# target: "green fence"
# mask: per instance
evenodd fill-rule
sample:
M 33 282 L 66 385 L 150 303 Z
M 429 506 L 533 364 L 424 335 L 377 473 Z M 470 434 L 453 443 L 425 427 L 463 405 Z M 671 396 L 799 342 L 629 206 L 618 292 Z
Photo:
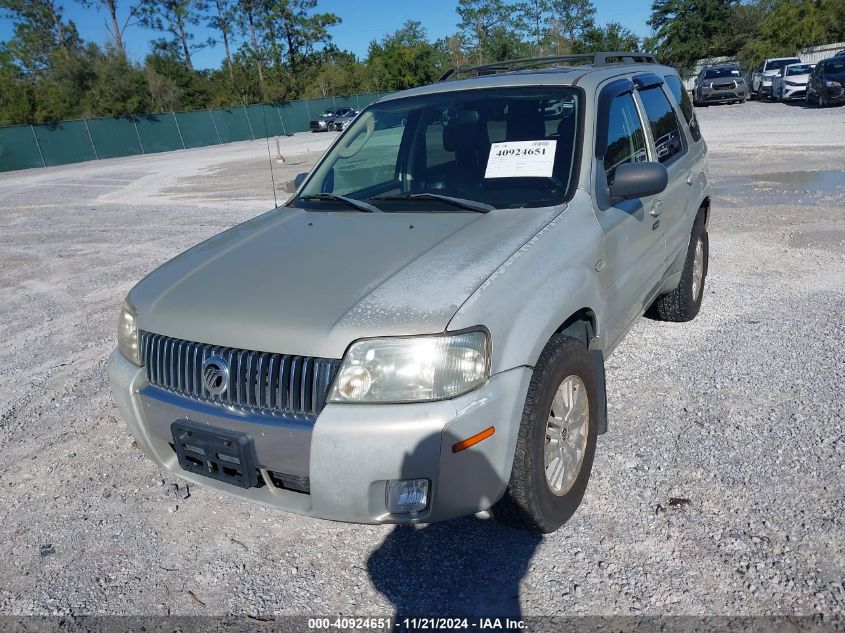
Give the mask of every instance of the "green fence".
M 258 104 L 242 107 L 107 118 L 94 118 L 45 124 L 0 127 L 0 171 L 59 165 L 86 161 L 193 148 L 308 131 L 310 121 L 327 108 L 345 106 L 360 109 L 377 100 L 382 94 L 370 93 L 291 102 L 280 104 Z

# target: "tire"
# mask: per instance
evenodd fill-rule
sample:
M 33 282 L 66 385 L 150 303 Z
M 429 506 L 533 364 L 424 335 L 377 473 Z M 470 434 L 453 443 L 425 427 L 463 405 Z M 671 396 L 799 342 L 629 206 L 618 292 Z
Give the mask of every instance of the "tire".
M 514 528 L 535 533 L 549 533 L 555 531 L 572 516 L 583 499 L 592 467 L 597 439 L 598 405 L 600 396 L 595 372 L 586 346 L 577 339 L 557 333 L 545 347 L 535 367 L 528 391 L 518 434 L 510 480 L 504 495 L 491 509 L 491 514 L 500 522 Z M 559 434 L 558 428 L 548 428 L 552 413 L 557 405 L 553 402 L 559 389 L 577 395 L 575 403 L 582 403 L 586 416 L 575 417 L 583 421 L 578 431 L 567 438 Z M 563 467 L 557 492 L 553 491 L 546 474 L 547 467 L 545 456 L 547 449 L 558 458 L 548 465 L 554 473 L 557 464 Z M 573 460 L 563 459 L 563 452 L 554 451 L 555 442 L 560 446 L 577 446 L 569 453 L 581 461 L 574 471 L 565 469 Z M 564 476 L 564 471 L 573 475 L 570 479 Z M 586 403 L 579 399 L 586 397 Z
M 647 316 L 658 320 L 674 322 L 685 322 L 690 321 L 696 317 L 700 309 L 704 294 L 704 287 L 708 269 L 709 251 L 709 238 L 704 225 L 704 214 L 700 211 L 694 222 L 687 254 L 679 285 L 674 290 L 657 298 L 649 309 Z M 697 285 L 693 282 L 697 267 L 701 275 Z M 701 259 L 696 268 L 696 258 L 699 245 L 701 249 Z

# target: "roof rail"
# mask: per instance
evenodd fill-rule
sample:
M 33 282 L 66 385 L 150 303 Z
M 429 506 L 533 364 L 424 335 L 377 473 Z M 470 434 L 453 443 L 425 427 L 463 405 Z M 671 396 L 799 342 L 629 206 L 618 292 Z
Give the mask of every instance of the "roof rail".
M 561 63 L 586 62 L 596 66 L 601 66 L 616 63 L 657 63 L 653 55 L 642 52 L 605 51 L 592 53 L 559 55 L 501 61 L 463 68 L 459 67 L 452 68 L 444 72 L 437 81 L 445 81 L 456 76 L 474 73 L 478 76 L 556 65 Z

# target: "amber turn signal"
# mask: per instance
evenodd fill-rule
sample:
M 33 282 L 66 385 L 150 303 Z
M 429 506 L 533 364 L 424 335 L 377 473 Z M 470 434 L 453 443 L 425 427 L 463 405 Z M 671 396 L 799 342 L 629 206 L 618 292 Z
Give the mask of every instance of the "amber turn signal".
M 495 427 L 491 426 L 482 431 L 466 439 L 456 443 L 452 447 L 452 452 L 457 453 L 477 444 L 486 439 L 494 435 L 495 431 Z

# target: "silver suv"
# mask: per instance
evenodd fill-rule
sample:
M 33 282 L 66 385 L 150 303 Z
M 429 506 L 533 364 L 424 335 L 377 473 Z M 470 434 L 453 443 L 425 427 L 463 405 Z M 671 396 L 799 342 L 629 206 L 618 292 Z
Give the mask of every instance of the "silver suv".
M 704 67 L 697 77 L 693 93 L 694 102 L 696 106 L 720 103 L 744 103 L 748 96 L 748 88 L 739 68 L 734 64 L 723 64 L 723 65 Z
M 118 345 L 108 367 L 116 401 L 138 443 L 158 465 L 176 475 L 255 502 L 316 517 L 363 523 L 430 522 L 489 509 L 495 517 L 516 527 L 550 533 L 572 516 L 585 492 L 599 435 L 607 430 L 604 362 L 643 313 L 667 321 L 689 321 L 699 312 L 707 269 L 710 196 L 706 146 L 677 72 L 643 53 L 601 53 L 515 61 L 450 71 L 437 83 L 391 95 L 366 108 L 332 145 L 284 205 L 203 242 L 156 269 L 130 291 L 120 313 Z

